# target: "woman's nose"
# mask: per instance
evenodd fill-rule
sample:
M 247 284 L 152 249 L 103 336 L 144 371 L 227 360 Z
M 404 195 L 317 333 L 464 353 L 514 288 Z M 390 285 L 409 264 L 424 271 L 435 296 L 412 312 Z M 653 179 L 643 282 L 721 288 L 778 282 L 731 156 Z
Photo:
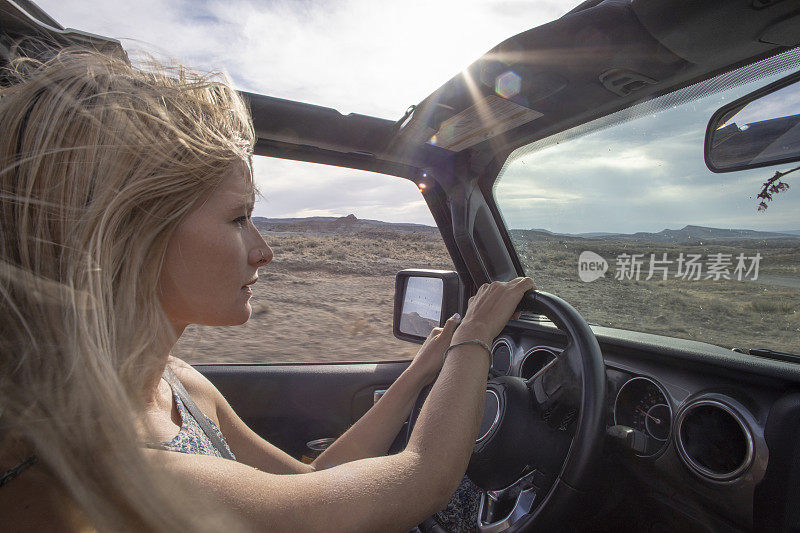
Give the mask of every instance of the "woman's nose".
M 250 251 L 248 259 L 250 264 L 258 267 L 267 265 L 273 258 L 273 253 L 271 248 L 264 241 L 261 245 L 254 248 Z

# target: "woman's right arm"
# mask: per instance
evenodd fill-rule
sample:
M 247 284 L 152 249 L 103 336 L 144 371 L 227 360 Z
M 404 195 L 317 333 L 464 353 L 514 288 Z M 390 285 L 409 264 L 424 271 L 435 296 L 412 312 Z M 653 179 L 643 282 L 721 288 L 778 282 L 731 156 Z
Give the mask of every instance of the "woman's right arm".
M 485 348 L 473 344 L 456 347 L 451 350 L 420 414 L 405 451 L 394 455 L 357 460 L 325 470 L 301 474 L 279 475 L 265 473 L 243 464 L 211 457 L 154 451 L 169 469 L 251 523 L 274 530 L 364 531 L 387 530 L 406 531 L 446 505 L 466 469 L 481 419 L 489 360 Z M 507 283 L 496 282 L 482 287 L 470 301 L 469 309 L 453 337 L 452 344 L 475 339 L 490 343 L 511 316 L 523 293 L 534 286 L 530 278 L 518 278 Z

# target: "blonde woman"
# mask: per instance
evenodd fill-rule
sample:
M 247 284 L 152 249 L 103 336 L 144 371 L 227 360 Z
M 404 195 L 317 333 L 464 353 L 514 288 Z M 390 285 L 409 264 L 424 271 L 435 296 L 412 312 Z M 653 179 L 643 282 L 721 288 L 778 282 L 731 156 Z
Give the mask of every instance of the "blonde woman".
M 480 419 L 489 360 L 486 347 L 499 332 L 532 282 L 528 277 L 481 287 L 460 324 L 455 318 L 433 332 L 410 365 L 379 403 L 310 465 L 295 460 L 250 431 L 212 384 L 188 365 L 168 355 L 188 324 L 233 325 L 250 318 L 250 286 L 273 253 L 251 222 L 254 190 L 250 161 L 255 136 L 246 107 L 223 78 L 152 66 L 143 70 L 93 52 L 73 50 L 56 54 L 48 61 L 18 60 L 8 74 L 12 82 L 0 92 L 0 357 L 0 513 L 3 529 L 26 530 L 242 530 L 259 529 L 302 531 L 406 530 L 443 507 L 465 472 Z M 384 456 L 423 386 L 438 376 L 404 452 Z

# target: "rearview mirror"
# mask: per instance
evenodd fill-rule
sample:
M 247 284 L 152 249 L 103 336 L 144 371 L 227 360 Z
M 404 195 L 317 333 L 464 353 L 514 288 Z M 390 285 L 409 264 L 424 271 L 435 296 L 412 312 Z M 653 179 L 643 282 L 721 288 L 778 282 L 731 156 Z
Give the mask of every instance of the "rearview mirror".
M 795 73 L 724 106 L 713 115 L 707 127 L 705 143 L 705 162 L 712 172 L 728 172 L 786 163 L 800 160 L 800 82 L 800 73 Z
M 399 272 L 396 277 L 393 328 L 394 335 L 399 339 L 419 343 L 424 341 L 433 328 L 443 326 L 447 319 L 459 310 L 461 295 L 461 283 L 457 273 L 452 271 L 407 269 Z

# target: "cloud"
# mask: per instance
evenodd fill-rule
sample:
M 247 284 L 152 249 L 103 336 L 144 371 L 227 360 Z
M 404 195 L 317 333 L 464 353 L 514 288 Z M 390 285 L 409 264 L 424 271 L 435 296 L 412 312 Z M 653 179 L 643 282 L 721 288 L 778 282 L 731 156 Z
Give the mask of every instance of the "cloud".
M 800 84 L 794 84 L 783 88 L 769 95 L 763 96 L 758 100 L 749 104 L 743 109 L 720 126 L 720 128 L 732 122 L 736 123 L 740 126 L 760 121 L 789 116 L 797 115 L 800 108 Z
M 409 105 L 417 103 L 496 44 L 510 36 L 556 18 L 573 7 L 574 0 L 523 2 L 472 0 L 407 0 L 403 2 L 365 0 L 309 1 L 287 0 L 175 1 L 158 0 L 86 2 L 82 0 L 40 0 L 39 5 L 63 25 L 122 39 L 125 46 L 143 47 L 203 69 L 226 69 L 241 89 L 335 108 L 345 113 L 353 112 L 398 119 Z
M 343 216 L 353 213 L 358 217 L 394 222 L 410 222 L 435 225 L 429 210 L 416 185 L 406 179 L 363 171 L 295 161 L 258 157 L 254 161 L 254 175 L 262 197 L 255 205 L 254 216 L 272 217 Z

